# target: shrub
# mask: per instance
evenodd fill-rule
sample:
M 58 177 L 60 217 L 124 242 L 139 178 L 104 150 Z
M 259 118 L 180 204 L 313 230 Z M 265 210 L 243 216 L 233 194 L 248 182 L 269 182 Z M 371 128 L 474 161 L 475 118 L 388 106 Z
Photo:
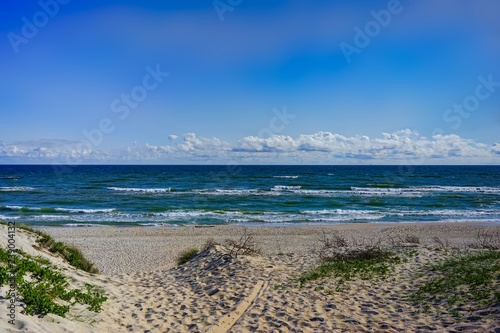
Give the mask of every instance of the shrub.
M 239 255 L 257 255 L 261 254 L 261 250 L 258 246 L 253 236 L 248 234 L 246 228 L 243 235 L 237 241 L 229 239 L 225 241 L 225 245 L 226 245 L 229 251 L 228 255 L 235 258 Z

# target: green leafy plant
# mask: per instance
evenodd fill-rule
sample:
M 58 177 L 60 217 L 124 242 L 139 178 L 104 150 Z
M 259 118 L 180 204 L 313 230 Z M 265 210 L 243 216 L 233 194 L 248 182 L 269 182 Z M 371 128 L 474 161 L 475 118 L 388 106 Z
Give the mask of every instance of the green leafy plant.
M 85 284 L 86 292 L 76 289 L 68 290 L 69 284 L 66 277 L 58 271 L 56 267 L 52 266 L 48 260 L 38 257 L 33 257 L 19 250 L 15 252 L 14 266 L 8 269 L 6 265 L 10 259 L 9 250 L 0 248 L 0 287 L 8 283 L 10 279 L 10 274 L 9 269 L 15 272 L 15 278 L 18 292 L 25 305 L 24 310 L 27 314 L 32 315 L 36 314 L 43 315 L 50 313 L 56 314 L 64 317 L 69 310 L 71 306 L 77 303 L 88 305 L 87 309 L 91 311 L 98 312 L 102 310 L 102 303 L 107 300 L 101 291 L 95 290 L 95 287 L 89 284 Z M 63 300 L 70 304 L 60 304 Z M 7 298 L 12 297 L 7 292 Z

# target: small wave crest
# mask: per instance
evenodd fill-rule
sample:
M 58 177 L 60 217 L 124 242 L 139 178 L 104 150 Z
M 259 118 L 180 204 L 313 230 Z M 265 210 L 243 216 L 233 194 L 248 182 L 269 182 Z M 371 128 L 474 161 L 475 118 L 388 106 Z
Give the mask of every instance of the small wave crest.
M 301 186 L 289 186 L 281 185 L 277 185 L 272 188 L 271 187 L 271 191 L 289 191 L 300 190 L 301 188 Z
M 0 192 L 21 192 L 36 191 L 36 189 L 32 187 L 20 186 L 16 186 L 18 187 L 0 187 Z
M 141 193 L 167 193 L 172 191 L 172 189 L 170 188 L 126 188 L 112 187 L 108 187 L 109 190 L 124 192 Z
M 12 211 L 31 212 L 54 213 L 58 212 L 65 213 L 81 213 L 85 214 L 102 213 L 108 213 L 115 212 L 115 209 L 97 209 L 75 208 L 71 208 L 49 207 L 28 207 L 22 206 L 9 205 L 5 206 L 0 206 L 0 211 Z

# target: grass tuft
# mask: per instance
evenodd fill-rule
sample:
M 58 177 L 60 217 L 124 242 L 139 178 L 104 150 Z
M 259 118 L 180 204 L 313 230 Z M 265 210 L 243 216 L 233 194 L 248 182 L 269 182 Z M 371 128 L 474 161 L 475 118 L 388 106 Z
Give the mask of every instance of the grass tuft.
M 355 250 L 344 253 L 337 253 L 331 256 L 322 258 L 322 264 L 296 279 L 301 285 L 306 282 L 322 278 L 330 277 L 341 278 L 340 283 L 351 280 L 358 276 L 364 280 L 368 280 L 378 276 L 382 278 L 387 277 L 388 273 L 393 270 L 393 266 L 402 260 L 392 252 L 376 248 L 363 249 Z
M 196 248 L 188 248 L 180 253 L 176 260 L 177 264 L 178 265 L 182 265 L 186 263 L 195 255 L 200 251 Z

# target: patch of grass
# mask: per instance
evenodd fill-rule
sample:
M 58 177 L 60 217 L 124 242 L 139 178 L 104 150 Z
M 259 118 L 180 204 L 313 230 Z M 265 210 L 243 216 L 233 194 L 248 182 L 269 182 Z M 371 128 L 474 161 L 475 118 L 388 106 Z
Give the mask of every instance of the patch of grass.
M 87 309 L 91 311 L 98 312 L 102 310 L 102 303 L 108 299 L 103 296 L 102 291 L 96 291 L 92 285 L 86 284 L 86 292 L 76 289 L 68 290 L 69 283 L 67 281 L 67 277 L 62 274 L 46 260 L 38 257 L 34 258 L 21 251 L 16 251 L 16 256 L 13 269 L 16 273 L 15 278 L 18 292 L 25 305 L 24 310 L 27 314 L 32 315 L 37 314 L 42 316 L 51 313 L 64 317 L 69 310 L 71 306 L 77 303 L 88 305 Z M 0 287 L 9 283 L 10 275 L 7 267 L 2 265 L 0 268 Z M 9 250 L 0 248 L 0 263 L 7 264 L 9 260 Z M 7 298 L 13 297 L 13 295 L 7 294 Z
M 79 249 L 65 244 L 62 250 L 63 257 L 67 260 L 69 264 L 75 267 L 83 270 L 90 273 L 99 273 L 99 270 L 95 267 L 93 263 L 86 259 L 82 253 Z
M 395 264 L 400 263 L 401 259 L 392 252 L 380 249 L 369 248 L 367 249 L 355 250 L 345 253 L 338 253 L 328 257 L 323 257 L 323 261 L 321 265 L 302 275 L 295 280 L 301 284 L 317 279 L 331 277 L 340 278 L 339 284 L 343 284 L 345 281 L 349 281 L 359 276 L 362 280 L 368 280 L 378 276 L 382 278 L 387 277 L 388 273 L 393 269 Z
M 200 251 L 196 248 L 188 248 L 180 253 L 176 261 L 178 266 L 186 263 L 195 255 Z
M 39 229 L 34 229 L 28 226 L 21 224 L 16 224 L 16 228 L 30 232 L 35 234 L 39 237 L 36 241 L 42 248 L 46 248 L 51 252 L 56 254 L 60 254 L 63 258 L 67 260 L 69 264 L 75 267 L 90 273 L 96 274 L 100 273 L 96 266 L 84 257 L 80 250 L 73 246 L 65 244 L 61 242 L 56 242 L 51 236 Z M 9 224 L 0 220 L 0 224 L 8 225 Z
M 95 274 L 100 273 L 96 266 L 83 256 L 82 252 L 77 248 L 73 246 L 65 244 L 61 242 L 57 242 L 49 235 L 41 230 L 33 229 L 27 226 L 20 225 L 16 227 L 18 228 L 35 233 L 40 237 L 36 240 L 42 248 L 46 248 L 51 252 L 60 254 L 63 258 L 67 260 L 69 264 L 84 271 Z
M 436 306 L 443 303 L 447 304 L 448 307 L 453 306 L 463 307 L 468 304 L 474 303 L 481 307 L 500 304 L 500 251 L 490 250 L 457 257 L 447 258 L 442 263 L 432 266 L 431 269 L 435 276 L 428 282 L 421 286 L 418 291 L 412 294 L 410 298 L 417 304 L 425 304 L 431 302 Z

